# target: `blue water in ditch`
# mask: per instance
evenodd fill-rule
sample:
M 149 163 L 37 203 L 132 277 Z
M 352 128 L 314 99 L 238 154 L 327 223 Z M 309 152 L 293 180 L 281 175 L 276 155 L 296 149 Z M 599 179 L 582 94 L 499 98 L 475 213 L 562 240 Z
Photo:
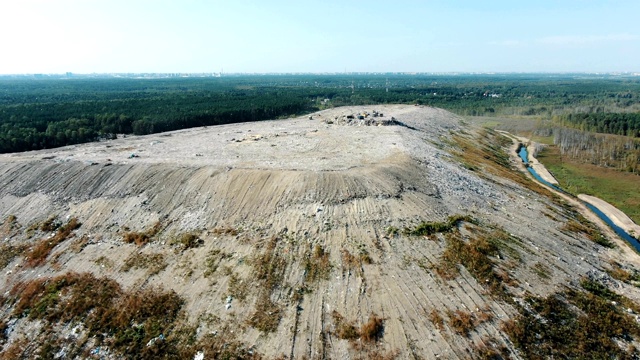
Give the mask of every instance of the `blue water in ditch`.
M 518 154 L 526 165 L 527 165 L 527 170 L 540 182 L 556 190 L 566 194 L 566 192 L 557 186 L 546 181 L 540 177 L 537 173 L 532 167 L 528 166 L 529 162 L 528 161 L 528 154 L 525 146 L 522 146 Z
M 584 204 L 606 223 L 622 238 L 625 240 L 639 252 L 640 252 L 640 245 L 639 241 L 631 236 L 621 228 L 614 224 L 612 220 L 596 207 L 588 203 L 583 201 Z M 563 193 L 569 194 L 557 186 L 550 183 L 542 179 L 532 167 L 527 166 L 527 170 L 540 182 L 559 191 Z M 518 153 L 524 163 L 528 165 L 528 154 L 525 146 L 522 146 Z
M 584 202 L 583 203 L 604 221 L 621 237 L 625 240 L 636 249 L 636 251 L 640 252 L 640 243 L 636 239 L 632 237 L 622 229 L 616 225 L 605 215 L 596 207 L 588 203 Z

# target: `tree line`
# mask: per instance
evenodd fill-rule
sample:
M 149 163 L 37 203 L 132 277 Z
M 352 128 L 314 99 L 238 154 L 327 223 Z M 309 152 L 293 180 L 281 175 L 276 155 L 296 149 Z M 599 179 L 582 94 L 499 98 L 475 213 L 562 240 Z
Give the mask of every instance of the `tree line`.
M 559 127 L 553 129 L 553 140 L 555 145 L 560 149 L 562 156 L 566 156 L 596 165 L 604 167 L 616 168 L 620 170 L 636 174 L 640 174 L 640 139 L 627 137 L 606 135 L 573 129 Z
M 598 112 L 594 113 L 588 113 L 568 114 L 556 117 L 556 121 L 565 126 L 569 126 L 580 130 L 587 131 L 620 135 L 632 137 L 640 137 L 640 113 L 611 113 Z
M 633 78 L 584 78 L 569 75 L 557 76 L 512 74 L 502 75 L 469 75 L 344 74 L 340 75 L 297 75 L 233 76 L 217 78 L 137 79 L 39 79 L 0 78 L 0 153 L 41 149 L 112 138 L 119 134 L 148 134 L 192 127 L 274 119 L 312 112 L 326 107 L 392 103 L 423 104 L 444 108 L 462 115 L 482 115 L 486 116 L 515 115 L 555 118 L 569 125 L 579 128 L 638 136 L 638 112 L 640 108 L 640 80 Z M 606 108 L 616 110 L 614 114 L 601 111 Z

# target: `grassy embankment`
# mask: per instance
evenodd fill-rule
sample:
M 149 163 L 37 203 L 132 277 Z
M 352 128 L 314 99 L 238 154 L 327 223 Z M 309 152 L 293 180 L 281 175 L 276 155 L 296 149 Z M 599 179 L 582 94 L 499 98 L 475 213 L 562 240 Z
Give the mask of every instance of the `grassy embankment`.
M 578 194 L 582 193 L 598 197 L 612 204 L 629 216 L 635 222 L 640 224 L 640 180 L 640 176 L 629 173 L 619 171 L 615 169 L 605 168 L 594 165 L 581 163 L 565 156 L 561 157 L 559 149 L 554 146 L 549 146 L 536 157 L 557 179 L 561 187 L 572 194 Z
M 533 135 L 533 131 L 540 123 L 540 119 L 533 117 L 468 117 L 464 119 L 479 126 L 488 128 L 505 130 L 514 134 L 527 137 L 538 143 L 549 145 L 541 153 L 537 154 L 537 158 L 556 178 L 563 189 L 575 195 L 582 193 L 598 197 L 612 204 L 629 216 L 636 223 L 640 225 L 640 176 L 608 168 L 583 163 L 565 156 L 561 157 L 558 147 L 553 146 L 553 136 L 543 137 Z

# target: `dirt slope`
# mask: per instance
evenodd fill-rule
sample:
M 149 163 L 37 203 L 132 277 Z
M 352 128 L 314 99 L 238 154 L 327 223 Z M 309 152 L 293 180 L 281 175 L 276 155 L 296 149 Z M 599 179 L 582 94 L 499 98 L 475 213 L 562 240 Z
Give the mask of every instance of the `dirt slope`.
M 8 260 L 0 278 L 0 286 L 7 291 L 19 283 L 74 271 L 113 278 L 125 289 L 160 288 L 173 290 L 184 299 L 185 321 L 197 330 L 197 337 L 223 333 L 243 344 L 245 348 L 269 358 L 369 358 L 375 355 L 402 358 L 471 358 L 480 347 L 506 348 L 515 359 L 520 355 L 503 332 L 501 322 L 517 314 L 512 302 L 528 294 L 545 295 L 590 274 L 600 276 L 610 260 L 629 256 L 627 248 L 605 249 L 581 234 L 563 230 L 570 215 L 550 199 L 510 181 L 467 170 L 453 156 L 452 134 L 466 134 L 473 131 L 453 114 L 435 108 L 393 105 L 329 109 L 303 118 L 202 128 L 33 152 L 0 156 L 0 219 L 8 219 L 1 231 L 4 250 L 28 244 Z M 467 242 L 485 232 L 501 232 L 504 242 L 498 254 L 490 255 L 495 273 L 501 274 L 506 293 L 495 293 L 471 270 L 459 265 L 459 276 L 443 276 L 441 271 L 449 234 L 444 232 L 425 237 L 402 232 L 423 222 L 446 222 L 450 215 L 470 216 L 475 224 L 459 222 L 457 234 Z M 28 249 L 51 234 L 40 225 L 53 216 L 63 223 L 74 217 L 82 223 L 75 233 L 55 246 L 42 264 L 28 266 Z M 33 319 L 17 316 L 8 302 L 4 321 L 9 324 L 3 350 L 13 347 L 26 334 L 36 338 L 44 333 L 43 326 Z M 375 315 L 385 320 L 374 341 L 345 339 L 340 326 L 351 322 L 357 329 Z M 477 319 L 469 332 L 456 332 L 455 311 Z M 149 243 L 139 246 L 122 241 L 125 233 L 149 232 Z M 200 241 L 181 248 L 180 239 L 187 233 L 196 235 Z M 124 266 L 142 254 L 153 260 L 138 266 Z M 636 292 L 621 285 L 621 291 L 637 299 Z M 96 351 L 90 340 L 82 345 L 85 351 Z M 72 351 L 69 344 L 59 346 L 59 351 Z M 118 358 L 116 351 L 103 356 Z M 158 223 L 158 232 L 147 231 Z

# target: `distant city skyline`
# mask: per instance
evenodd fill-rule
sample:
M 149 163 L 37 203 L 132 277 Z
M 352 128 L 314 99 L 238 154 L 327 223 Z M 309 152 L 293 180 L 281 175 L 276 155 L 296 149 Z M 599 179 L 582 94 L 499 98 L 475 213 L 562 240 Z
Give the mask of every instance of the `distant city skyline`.
M 317 2 L 280 0 L 276 1 L 132 0 L 21 0 L 0 2 L 2 40 L 0 62 L 0 74 L 181 73 L 248 73 L 438 72 L 489 73 L 640 72 L 640 25 L 636 18 L 640 11 L 640 1 L 566 0 L 549 0 L 518 2 L 499 0 L 482 2 L 466 0 L 434 1 L 400 0 L 392 2 L 351 0 Z

